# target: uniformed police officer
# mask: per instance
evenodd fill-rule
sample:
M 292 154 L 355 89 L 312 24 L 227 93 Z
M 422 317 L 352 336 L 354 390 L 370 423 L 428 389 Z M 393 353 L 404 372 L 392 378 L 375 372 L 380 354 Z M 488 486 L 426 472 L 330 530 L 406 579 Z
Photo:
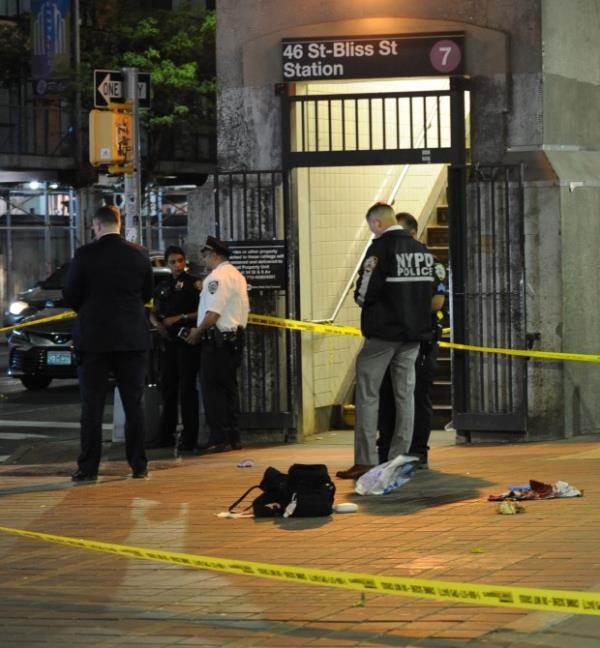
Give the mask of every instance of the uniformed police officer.
M 240 410 L 237 374 L 241 363 L 244 340 L 244 331 L 247 324 L 249 308 L 246 278 L 228 261 L 230 253 L 227 243 L 209 235 L 203 250 L 205 264 L 211 272 L 204 281 L 197 317 L 197 327 L 192 329 L 187 339 L 189 344 L 201 344 L 201 385 L 207 421 L 210 431 L 209 442 L 206 451 L 221 452 L 230 448 L 237 449 L 241 448 L 239 422 Z
M 394 456 L 408 452 L 413 434 L 414 406 L 415 363 L 421 341 L 431 339 L 430 318 L 434 279 L 434 260 L 424 245 L 414 240 L 404 228 L 397 224 L 393 209 L 387 204 L 377 203 L 368 210 L 366 216 L 367 223 L 375 238 L 368 249 L 360 270 L 354 295 L 356 303 L 361 307 L 361 331 L 365 339 L 357 358 L 356 414 L 354 464 L 351 468 L 336 473 L 339 478 L 354 479 L 361 476 L 378 462 L 376 443 L 378 422 L 379 390 L 384 375 L 389 366 L 397 414 L 390 452 Z
M 175 442 L 178 417 L 178 406 L 180 401 L 183 427 L 180 443 L 180 450 L 192 450 L 196 447 L 199 423 L 199 403 L 197 383 L 200 355 L 198 350 L 190 350 L 179 335 L 180 331 L 189 329 L 195 321 L 199 298 L 199 293 L 195 284 L 197 278 L 186 273 L 186 258 L 183 250 L 177 246 L 169 246 L 164 255 L 165 263 L 171 272 L 171 277 L 161 282 L 155 290 L 151 320 L 161 336 L 161 350 L 160 354 L 162 409 L 160 429 L 159 447 L 172 447 Z
M 419 457 L 418 468 L 424 469 L 428 468 L 428 445 L 431 432 L 433 410 L 431 391 L 435 376 L 436 364 L 439 351 L 439 340 L 441 336 L 441 323 L 438 315 L 444 307 L 447 293 L 446 270 L 443 264 L 436 261 L 434 265 L 434 292 L 431 309 L 431 321 L 432 339 L 421 343 L 415 366 L 416 379 L 414 397 L 414 429 L 409 454 Z M 388 456 L 394 429 L 396 411 L 389 370 L 384 377 L 380 391 L 378 452 L 380 464 L 394 457 Z M 411 214 L 403 212 L 396 215 L 397 222 L 415 238 L 418 232 L 418 222 Z

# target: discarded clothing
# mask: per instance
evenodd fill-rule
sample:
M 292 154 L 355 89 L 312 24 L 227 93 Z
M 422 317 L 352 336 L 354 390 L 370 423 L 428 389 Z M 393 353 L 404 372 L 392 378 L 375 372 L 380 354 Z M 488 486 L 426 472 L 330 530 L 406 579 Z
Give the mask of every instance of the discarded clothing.
M 411 475 L 419 461 L 418 457 L 406 455 L 400 455 L 389 461 L 372 468 L 358 479 L 355 486 L 355 493 L 362 495 L 382 495 L 387 494 L 395 490 L 410 480 Z
M 583 491 L 577 489 L 563 481 L 558 481 L 552 485 L 534 480 L 530 480 L 529 485 L 517 486 L 509 486 L 509 490 L 501 494 L 495 495 L 489 495 L 488 501 L 497 501 L 510 500 L 517 501 L 526 500 L 549 499 L 572 497 L 579 497 L 583 495 Z

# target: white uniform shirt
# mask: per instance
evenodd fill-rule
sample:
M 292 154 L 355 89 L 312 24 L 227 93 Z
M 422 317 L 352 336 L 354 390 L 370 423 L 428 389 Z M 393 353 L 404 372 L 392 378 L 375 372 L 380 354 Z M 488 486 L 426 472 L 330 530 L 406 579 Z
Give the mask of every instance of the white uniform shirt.
M 219 331 L 234 331 L 240 326 L 246 328 L 249 310 L 247 283 L 243 275 L 228 261 L 224 261 L 215 268 L 204 280 L 198 308 L 197 327 L 203 320 L 207 311 L 218 313 L 220 316 L 216 324 Z

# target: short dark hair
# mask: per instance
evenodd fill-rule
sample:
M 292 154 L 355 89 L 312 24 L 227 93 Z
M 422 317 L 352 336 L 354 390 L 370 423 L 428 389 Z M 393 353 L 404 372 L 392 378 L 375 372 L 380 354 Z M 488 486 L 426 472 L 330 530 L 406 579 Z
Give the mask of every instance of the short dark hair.
M 396 214 L 396 219 L 398 223 L 406 228 L 406 229 L 411 230 L 418 232 L 418 222 L 415 217 L 411 214 L 407 212 L 400 212 Z
M 175 254 L 182 255 L 185 260 L 186 256 L 184 250 L 180 247 L 175 245 L 171 245 L 166 248 L 164 255 L 164 259 L 165 263 L 168 263 L 168 259 L 170 255 Z
M 106 225 L 116 225 L 120 224 L 120 220 L 121 218 L 119 210 L 116 206 L 100 206 L 96 211 L 92 219 Z
M 372 217 L 382 218 L 385 215 L 389 216 L 391 213 L 393 216 L 393 210 L 391 206 L 387 203 L 383 201 L 378 201 L 370 207 L 367 211 L 365 218 L 368 220 Z

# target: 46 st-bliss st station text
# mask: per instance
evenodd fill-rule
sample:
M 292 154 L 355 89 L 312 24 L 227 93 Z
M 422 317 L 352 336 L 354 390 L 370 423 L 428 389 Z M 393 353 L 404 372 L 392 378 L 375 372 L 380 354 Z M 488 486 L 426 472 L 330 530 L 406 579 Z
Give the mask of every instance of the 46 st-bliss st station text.
M 344 75 L 343 63 L 325 62 L 329 59 L 347 59 L 380 56 L 393 56 L 398 54 L 398 43 L 394 40 L 382 40 L 375 43 L 364 43 L 352 41 L 311 42 L 303 43 L 287 43 L 283 49 L 283 58 L 288 60 L 284 62 L 283 73 L 285 78 L 295 78 L 319 76 L 332 77 Z

